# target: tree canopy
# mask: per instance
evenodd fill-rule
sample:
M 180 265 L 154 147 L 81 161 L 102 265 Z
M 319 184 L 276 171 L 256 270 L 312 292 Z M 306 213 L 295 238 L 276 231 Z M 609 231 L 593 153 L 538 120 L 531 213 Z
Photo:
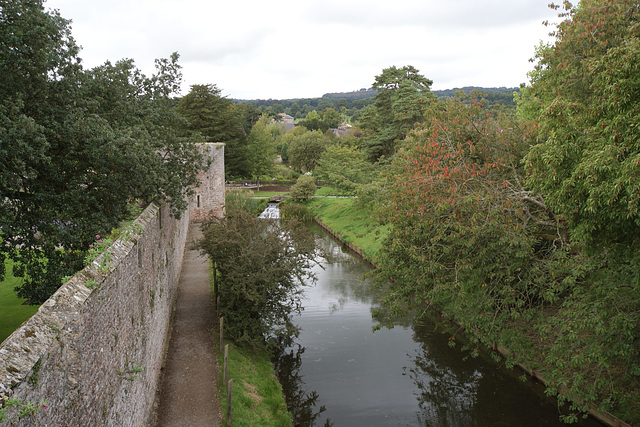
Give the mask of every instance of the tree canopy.
M 171 107 L 173 102 L 170 96 L 178 90 L 181 78 L 178 55 L 156 61 L 156 74 L 149 77 L 143 75 L 130 60 L 105 64 L 90 70 L 82 69 L 78 48 L 71 35 L 69 22 L 55 12 L 45 12 L 41 0 L 4 1 L 0 2 L 0 161 L 0 224 L 2 243 L 0 247 L 0 278 L 7 255 L 16 262 L 14 271 L 25 278 L 17 293 L 32 303 L 41 303 L 59 287 L 63 276 L 72 274 L 82 266 L 83 254 L 96 235 L 105 235 L 127 215 L 129 202 L 138 199 L 149 201 L 159 199 L 171 202 L 177 217 L 183 211 L 190 185 L 197 182 L 196 174 L 203 165 L 203 160 L 194 144 L 178 137 L 178 129 L 184 124 Z
M 237 343 L 248 345 L 267 345 L 277 346 L 290 344 L 292 339 L 297 335 L 297 329 L 290 316 L 301 311 L 300 293 L 302 285 L 314 279 L 310 267 L 314 264 L 315 244 L 313 235 L 301 224 L 293 220 L 283 221 L 273 221 L 259 218 L 253 213 L 230 205 L 226 218 L 212 218 L 203 223 L 203 238 L 199 243 L 200 248 L 209 255 L 220 275 L 220 314 L 225 317 L 226 334 Z

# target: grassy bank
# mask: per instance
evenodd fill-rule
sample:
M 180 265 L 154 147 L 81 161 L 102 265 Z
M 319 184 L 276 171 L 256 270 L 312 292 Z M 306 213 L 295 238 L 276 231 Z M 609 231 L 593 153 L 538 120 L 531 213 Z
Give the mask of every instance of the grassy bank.
M 381 226 L 370 213 L 360 206 L 356 198 L 341 198 L 317 197 L 310 200 L 307 205 L 308 210 L 335 232 L 339 234 L 345 243 L 351 243 L 360 248 L 369 260 L 376 262 L 378 253 L 390 231 L 390 225 Z
M 39 306 L 24 305 L 25 300 L 17 297 L 13 289 L 18 285 L 21 279 L 13 276 L 12 271 L 12 264 L 9 260 L 5 262 L 6 271 L 5 280 L 0 283 L 0 342 L 4 341 L 7 337 L 25 321 L 37 312 Z
M 260 351 L 236 347 L 233 343 L 229 343 L 229 349 L 227 371 L 227 378 L 233 380 L 232 401 L 232 417 L 233 425 L 239 427 L 266 426 L 283 427 L 292 425 L 291 415 L 287 410 L 283 395 L 282 388 L 275 375 L 269 355 L 266 351 Z M 227 399 L 226 395 L 227 389 L 223 381 L 224 354 L 219 354 L 220 377 L 218 382 L 221 409 L 222 413 L 226 413 Z

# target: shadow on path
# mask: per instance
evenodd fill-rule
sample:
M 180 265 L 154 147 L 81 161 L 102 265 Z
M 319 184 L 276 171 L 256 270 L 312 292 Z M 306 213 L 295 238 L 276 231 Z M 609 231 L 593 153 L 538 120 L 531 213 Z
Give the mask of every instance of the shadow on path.
M 208 258 L 192 248 L 194 243 L 202 236 L 199 224 L 190 224 L 178 289 L 177 299 L 168 351 L 166 356 L 158 401 L 156 426 L 218 426 L 222 424 L 216 387 L 218 371 L 213 332 L 216 319 L 215 308 L 211 296 L 209 268 Z

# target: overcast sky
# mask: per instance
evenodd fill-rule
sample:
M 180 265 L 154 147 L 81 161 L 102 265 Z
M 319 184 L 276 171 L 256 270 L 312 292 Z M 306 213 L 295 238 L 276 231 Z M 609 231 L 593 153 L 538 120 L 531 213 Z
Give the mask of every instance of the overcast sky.
M 92 67 L 130 57 L 145 74 L 153 74 L 153 59 L 169 57 L 172 52 L 179 52 L 184 79 L 183 94 L 194 84 L 216 84 L 227 97 L 239 99 L 283 99 L 319 97 L 328 92 L 344 92 L 370 87 L 376 76 L 389 66 L 412 65 L 434 82 L 432 89 L 449 89 L 462 86 L 513 87 L 527 81 L 527 73 L 534 65 L 528 61 L 541 40 L 548 41 L 548 29 L 541 24 L 546 19 L 557 21 L 546 0 L 308 0 L 282 2 L 259 0 L 46 0 L 45 8 L 59 10 L 62 17 L 72 20 L 72 31 L 77 43 L 83 48 L 81 52 L 85 67 Z

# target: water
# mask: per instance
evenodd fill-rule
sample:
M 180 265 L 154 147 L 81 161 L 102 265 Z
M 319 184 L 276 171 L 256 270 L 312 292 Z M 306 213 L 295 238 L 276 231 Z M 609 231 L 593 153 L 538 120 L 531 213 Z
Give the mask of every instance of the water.
M 434 325 L 426 321 L 416 326 L 407 324 L 372 332 L 371 309 L 377 306 L 377 299 L 369 284 L 361 278 L 368 267 L 341 249 L 339 245 L 325 235 L 319 235 L 317 239 L 327 252 L 331 262 L 315 269 L 318 279 L 317 285 L 305 289 L 304 312 L 296 320 L 302 329 L 297 346 L 289 349 L 279 358 L 280 377 L 296 426 L 491 426 L 563 426 L 558 420 L 559 412 L 555 400 L 544 396 L 542 386 L 531 381 L 524 383 L 517 378 L 522 373 L 509 371 L 484 358 L 467 358 L 459 349 L 448 346 L 449 336 L 435 331 Z M 594 426 L 598 423 L 588 421 L 579 425 Z
M 259 216 L 259 218 L 275 219 L 279 219 L 280 217 L 280 212 L 278 208 L 278 203 L 275 203 L 272 202 L 268 203 L 265 209 Z

